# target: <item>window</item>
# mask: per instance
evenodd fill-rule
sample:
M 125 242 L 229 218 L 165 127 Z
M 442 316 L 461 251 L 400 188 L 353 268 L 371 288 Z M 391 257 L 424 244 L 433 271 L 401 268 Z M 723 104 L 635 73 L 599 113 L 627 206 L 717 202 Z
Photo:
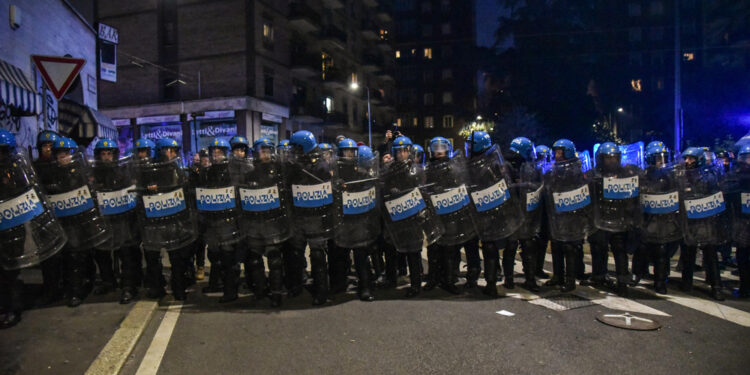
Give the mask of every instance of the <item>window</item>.
M 641 92 L 642 90 L 642 83 L 641 79 L 634 79 L 630 81 L 631 85 L 631 89 L 636 92 Z
M 400 117 L 396 119 L 396 126 L 401 127 L 402 125 L 402 120 Z
M 423 54 L 426 59 L 432 59 L 432 49 L 430 48 L 424 48 Z
M 324 98 L 323 102 L 324 106 L 326 109 L 326 113 L 332 113 L 334 109 L 333 97 L 328 96 Z
M 629 16 L 633 16 L 633 17 L 642 15 L 641 14 L 641 5 L 636 3 L 630 3 L 628 6 L 628 12 Z
M 447 35 L 451 33 L 451 24 L 449 23 L 443 23 L 441 26 L 441 31 L 443 35 Z
M 430 106 L 434 104 L 434 95 L 431 93 L 425 93 L 423 97 L 423 104 L 426 106 Z
M 425 119 L 425 128 L 434 128 L 434 120 L 432 116 L 426 116 Z
M 630 42 L 636 42 L 641 41 L 642 37 L 642 32 L 641 28 L 630 28 L 628 33 L 628 37 Z
M 422 27 L 422 36 L 424 37 L 428 37 L 432 36 L 432 25 L 430 24 L 423 24 Z
M 414 127 L 417 127 L 418 125 L 418 118 L 416 117 L 414 117 L 412 123 Z
M 660 66 L 664 65 L 664 56 L 663 52 L 653 52 L 651 56 L 651 64 L 653 65 Z
M 421 11 L 424 13 L 430 13 L 432 10 L 431 2 L 427 1 L 426 1 L 421 4 Z
M 325 52 L 321 52 L 321 58 L 322 64 L 321 69 L 322 75 L 322 79 L 326 80 L 326 72 L 333 68 L 334 62 L 333 58 L 328 54 Z
M 416 55 L 416 49 L 411 49 L 411 52 L 412 56 Z
M 454 119 L 452 115 L 444 115 L 442 119 L 443 128 L 453 128 L 454 124 Z
M 428 69 L 423 72 L 423 82 L 425 83 L 429 83 L 433 81 L 433 71 Z
M 350 83 L 358 83 L 357 77 L 357 73 L 356 72 L 352 72 L 354 73 L 351 73 L 351 79 Z
M 274 72 L 272 69 L 268 68 L 264 68 L 263 72 L 264 78 L 264 95 L 267 96 L 272 97 L 274 94 Z
M 661 90 L 664 89 L 664 82 L 663 78 L 659 77 L 660 78 L 656 79 L 656 88 L 657 90 Z
M 445 92 L 443 93 L 442 102 L 444 104 L 449 104 L 453 102 L 452 92 Z
M 274 39 L 274 29 L 272 23 L 269 21 L 264 21 L 263 26 L 263 46 L 267 49 L 273 49 Z
M 664 14 L 664 9 L 663 2 L 661 1 L 651 1 L 649 10 L 650 14 L 655 16 Z
M 445 80 L 450 79 L 453 77 L 452 74 L 452 70 L 447 68 L 443 69 L 442 68 L 441 78 Z
M 629 55 L 629 63 L 630 65 L 641 66 L 642 64 L 642 53 L 640 52 L 631 52 Z
M 650 40 L 655 41 L 661 41 L 663 38 L 663 28 L 659 27 L 655 27 L 650 30 L 649 36 Z
M 398 59 L 401 57 L 401 53 L 400 50 L 396 50 L 395 53 L 395 58 Z
M 687 53 L 683 53 L 683 61 L 693 61 L 695 57 L 695 56 L 693 52 L 685 52 Z
M 443 46 L 441 52 L 441 56 L 443 59 L 448 58 L 450 58 L 452 55 L 452 47 L 448 46 Z

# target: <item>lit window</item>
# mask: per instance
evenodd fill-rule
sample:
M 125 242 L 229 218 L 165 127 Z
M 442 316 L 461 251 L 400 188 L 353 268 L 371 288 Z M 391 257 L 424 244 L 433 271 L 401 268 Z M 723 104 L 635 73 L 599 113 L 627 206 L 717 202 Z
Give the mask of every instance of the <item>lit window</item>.
M 631 80 L 631 86 L 632 90 L 638 92 L 642 91 L 642 83 L 641 79 L 635 79 Z
M 453 102 L 452 93 L 453 92 L 445 92 L 444 91 L 442 100 L 443 104 L 449 104 Z
M 265 41 L 267 41 L 272 42 L 274 38 L 274 33 L 273 26 L 270 22 L 265 22 L 263 25 L 263 36 Z
M 396 50 L 395 53 L 395 58 L 398 59 L 402 56 L 401 55 L 400 50 Z
M 683 53 L 683 60 L 686 61 L 693 61 L 695 57 L 694 54 L 695 53 L 689 52 L 687 53 Z
M 423 54 L 426 59 L 432 59 L 432 49 L 430 48 L 424 48 L 424 50 Z
M 425 119 L 425 128 L 434 128 L 434 120 L 432 116 L 426 116 Z
M 358 82 L 357 77 L 357 73 L 355 72 L 354 71 L 351 75 L 351 82 L 349 82 L 353 84 Z
M 454 124 L 454 119 L 452 115 L 445 115 L 442 120 L 443 126 L 443 128 L 453 128 Z
M 664 84 L 663 79 L 658 79 L 656 82 L 656 87 L 659 91 L 660 90 L 664 89 Z
M 332 113 L 334 108 L 333 105 L 333 98 L 329 96 L 324 98 L 324 105 L 326 109 L 326 113 Z
M 414 127 L 418 126 L 418 118 L 416 117 L 414 117 L 412 122 Z
M 416 49 L 411 49 L 411 54 L 414 55 L 416 54 Z
M 402 120 L 401 118 L 397 118 L 396 121 L 396 125 L 399 127 L 403 126 L 402 125 Z

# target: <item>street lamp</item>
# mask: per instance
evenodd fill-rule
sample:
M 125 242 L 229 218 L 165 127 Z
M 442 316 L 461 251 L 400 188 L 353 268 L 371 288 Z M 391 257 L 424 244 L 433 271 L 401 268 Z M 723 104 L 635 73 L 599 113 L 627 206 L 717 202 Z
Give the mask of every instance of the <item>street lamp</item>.
M 621 112 L 620 113 L 624 112 L 624 111 L 623 107 L 618 107 L 617 110 L 617 112 Z
M 368 141 L 369 147 L 372 147 L 372 138 L 371 125 L 372 115 L 370 101 L 370 93 L 369 86 L 365 86 L 367 94 L 367 102 L 368 124 Z M 356 91 L 359 87 L 358 82 L 353 82 L 349 85 L 352 91 Z

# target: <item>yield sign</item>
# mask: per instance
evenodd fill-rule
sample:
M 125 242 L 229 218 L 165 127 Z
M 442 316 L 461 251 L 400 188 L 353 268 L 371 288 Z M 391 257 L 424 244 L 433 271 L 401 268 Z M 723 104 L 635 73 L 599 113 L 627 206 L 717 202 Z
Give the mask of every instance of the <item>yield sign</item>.
M 66 57 L 60 57 L 32 55 L 32 59 L 36 67 L 42 75 L 44 82 L 59 101 L 69 88 L 86 62 L 85 59 Z

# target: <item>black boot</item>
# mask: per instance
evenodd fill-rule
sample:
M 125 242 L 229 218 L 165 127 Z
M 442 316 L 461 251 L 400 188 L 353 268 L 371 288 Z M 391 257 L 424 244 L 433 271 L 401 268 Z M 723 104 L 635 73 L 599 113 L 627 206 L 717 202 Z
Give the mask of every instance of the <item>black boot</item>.
M 685 246 L 684 243 L 681 247 L 681 253 L 680 260 L 682 267 L 682 283 L 680 289 L 684 292 L 691 292 L 693 285 L 693 272 L 695 264 L 697 248 L 692 246 Z
M 503 252 L 502 265 L 504 272 L 505 277 L 504 286 L 507 289 L 515 289 L 514 272 L 515 259 L 518 247 L 518 240 L 514 239 L 513 240 L 509 240 Z
M 370 271 L 368 257 L 368 249 L 354 249 L 354 255 L 355 267 L 358 278 L 358 294 L 361 301 L 370 302 L 375 300 L 371 290 Z
M 666 246 L 664 245 L 655 245 L 656 251 L 654 261 L 654 288 L 656 293 L 661 294 L 667 294 L 666 281 L 669 268 L 669 261 Z
M 624 236 L 621 237 L 619 233 L 612 236 L 612 247 L 615 259 L 615 264 L 617 279 L 617 287 L 616 291 L 618 296 L 623 297 L 627 297 L 629 293 L 630 276 L 628 270 L 628 255 L 625 248 L 624 240 Z
M 468 268 L 466 274 L 466 282 L 464 286 L 467 289 L 472 289 L 477 287 L 478 286 L 477 282 L 480 274 L 481 273 L 481 269 L 472 267 L 473 268 Z M 425 290 L 427 290 L 427 285 L 425 285 Z
M 348 275 L 350 267 L 350 250 L 333 245 L 334 246 L 329 246 L 329 252 L 328 261 L 329 269 L 330 291 L 331 294 L 345 293 L 348 288 Z
M 0 312 L 0 329 L 6 329 L 16 325 L 20 322 L 23 308 L 23 304 L 22 295 L 24 286 L 23 281 L 19 279 L 20 271 L 18 270 L 7 271 L 0 268 L 0 303 L 7 302 L 7 310 Z
M 440 260 L 441 255 L 440 248 L 436 245 L 432 245 L 427 247 L 427 254 L 428 268 L 426 276 L 425 284 L 423 288 L 426 291 L 430 291 L 440 285 L 441 276 L 441 264 Z
M 223 294 L 218 301 L 221 303 L 226 303 L 234 301 L 238 298 L 239 283 L 241 270 L 239 262 L 233 249 L 223 248 L 221 253 L 222 259 L 221 261 L 223 270 Z
M 69 249 L 65 249 L 65 268 L 68 284 L 67 291 L 68 307 L 78 307 L 82 302 L 86 295 L 85 288 L 87 273 L 87 263 L 89 254 L 82 251 L 70 251 Z
M 567 243 L 560 245 L 563 247 L 563 251 L 565 262 L 565 279 L 564 284 L 561 288 L 561 292 L 570 292 L 576 289 L 576 275 L 577 255 L 577 246 L 574 244 Z
M 156 299 L 163 297 L 166 293 L 164 287 L 163 266 L 161 260 L 161 253 L 157 251 L 145 251 L 144 255 L 146 262 L 146 282 L 147 292 L 146 294 L 147 298 Z
M 498 296 L 497 287 L 497 271 L 499 260 L 496 256 L 492 257 L 493 256 L 487 257 L 485 256 L 484 262 L 485 272 L 485 276 L 486 286 L 483 288 L 482 293 L 492 298 L 496 298 Z
M 41 264 L 41 268 L 43 280 L 43 289 L 42 294 L 38 301 L 39 306 L 44 306 L 54 302 L 62 298 L 64 294 L 64 290 L 61 283 L 62 282 L 63 264 L 63 254 L 61 252 L 43 261 Z
M 739 298 L 745 298 L 750 297 L 750 247 L 742 246 L 743 247 L 738 246 L 737 248 L 736 255 L 738 267 L 738 273 L 740 280 L 740 284 L 737 293 Z
M 328 273 L 325 250 L 325 242 L 318 244 L 310 243 L 310 256 L 313 281 L 313 305 L 321 305 L 327 302 L 329 289 L 328 280 Z
M 170 281 L 173 297 L 176 301 L 185 301 L 187 296 L 187 292 L 186 290 L 187 286 L 186 273 L 187 263 L 185 260 L 192 246 L 188 248 L 182 248 L 174 250 L 168 252 L 169 259 L 171 267 Z
M 246 262 L 246 270 L 245 268 L 246 275 L 249 271 L 252 281 L 252 288 L 255 300 L 260 300 L 269 295 L 268 282 L 265 272 L 265 267 L 262 256 L 256 253 L 249 253 L 250 260 L 249 264 L 250 268 L 248 270 Z
M 202 293 L 218 293 L 223 291 L 223 267 L 222 263 L 221 254 L 214 249 L 210 249 L 212 250 L 207 252 L 207 256 L 210 262 L 209 276 L 208 285 L 202 289 Z M 248 268 L 248 264 L 246 262 L 246 268 Z
M 717 250 L 712 246 L 707 246 L 703 251 L 703 263 L 706 274 L 706 280 L 709 284 L 711 288 L 710 297 L 718 301 L 723 301 L 725 298 L 723 294 Z
M 283 263 L 280 250 L 273 248 L 275 249 L 268 249 L 267 254 L 269 273 L 269 283 L 271 307 L 280 307 L 282 303 L 283 283 Z
M 421 288 L 422 276 L 422 271 L 421 256 L 420 252 L 412 252 L 410 253 L 406 253 L 409 270 L 410 285 L 406 293 L 406 298 L 411 298 L 415 297 L 420 294 L 422 287 Z
M 441 246 L 442 270 L 442 277 L 443 279 L 440 285 L 441 289 L 442 289 L 452 294 L 460 294 L 459 288 L 455 285 L 454 278 L 454 263 L 455 259 L 454 255 L 454 251 L 458 251 L 453 246 L 445 247 Z
M 522 256 L 523 269 L 525 280 L 522 287 L 532 292 L 539 292 L 540 289 L 536 282 L 536 255 L 538 252 L 534 244 L 531 240 L 522 241 L 523 245 L 521 257 Z

